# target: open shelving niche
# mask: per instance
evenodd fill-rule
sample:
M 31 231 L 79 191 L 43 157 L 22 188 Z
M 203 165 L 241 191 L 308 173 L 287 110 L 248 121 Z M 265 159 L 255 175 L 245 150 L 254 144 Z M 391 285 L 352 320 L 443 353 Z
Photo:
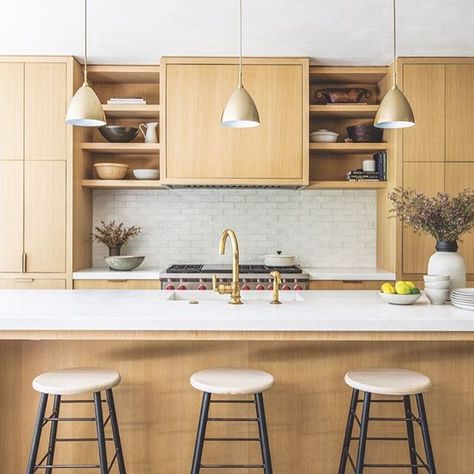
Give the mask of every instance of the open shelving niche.
M 160 110 L 159 101 L 160 92 L 159 87 L 159 66 L 151 65 L 139 66 L 93 65 L 88 67 L 88 76 L 102 104 L 109 125 L 117 125 L 138 127 L 140 123 L 159 121 Z M 159 144 L 151 144 L 143 143 L 143 135 L 139 132 L 134 140 L 128 143 L 110 143 L 103 138 L 98 129 L 92 129 L 81 144 L 81 154 L 84 162 L 81 184 L 84 188 L 101 189 L 168 189 L 157 180 L 135 180 L 131 171 L 138 168 L 153 169 L 159 169 Z M 129 175 L 124 179 L 111 181 L 98 179 L 93 170 L 93 164 L 101 162 L 115 162 L 130 165 Z M 146 99 L 147 105 L 108 105 L 107 100 L 113 96 L 140 96 Z

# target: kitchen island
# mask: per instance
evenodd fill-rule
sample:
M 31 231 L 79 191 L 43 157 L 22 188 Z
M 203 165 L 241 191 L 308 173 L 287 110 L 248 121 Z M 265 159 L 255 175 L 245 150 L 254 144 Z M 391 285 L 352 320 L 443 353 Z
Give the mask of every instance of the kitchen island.
M 411 307 L 391 306 L 382 301 L 376 292 L 314 291 L 281 293 L 282 305 L 269 305 L 270 292 L 243 292 L 244 305 L 238 306 L 227 305 L 228 296 L 205 292 L 127 291 L 4 291 L 0 292 L 1 380 L 0 402 L 4 416 L 0 437 L 0 458 L 5 472 L 21 472 L 25 464 L 38 397 L 31 387 L 31 378 L 43 371 L 72 366 L 97 366 L 114 368 L 122 373 L 123 381 L 116 393 L 128 472 L 136 474 L 183 474 L 189 470 L 201 395 L 188 384 L 190 375 L 201 368 L 218 366 L 255 367 L 272 373 L 276 381 L 275 388 L 267 394 L 267 407 L 275 474 L 336 473 L 350 394 L 342 379 L 346 371 L 359 367 L 403 367 L 424 372 L 434 380 L 426 401 L 439 473 L 471 474 L 473 465 L 474 373 L 472 366 L 474 351 L 474 314 L 450 306 L 430 306 L 424 297 Z M 399 447 L 376 441 L 369 446 L 369 462 L 379 462 L 388 452 L 392 460 L 407 462 L 407 448 L 402 442 Z M 58 449 L 58 459 L 96 458 L 96 446 L 68 446 L 63 442 Z M 257 449 L 233 445 L 229 461 L 240 462 L 259 458 Z M 209 446 L 205 454 L 209 462 L 218 461 L 223 447 Z M 219 427 L 221 435 L 247 434 L 247 427 Z M 396 424 L 392 427 L 373 428 L 379 433 L 402 433 L 405 427 Z M 89 434 L 88 427 L 73 426 L 72 431 L 76 436 Z M 224 415 L 234 414 L 238 407 L 218 407 Z

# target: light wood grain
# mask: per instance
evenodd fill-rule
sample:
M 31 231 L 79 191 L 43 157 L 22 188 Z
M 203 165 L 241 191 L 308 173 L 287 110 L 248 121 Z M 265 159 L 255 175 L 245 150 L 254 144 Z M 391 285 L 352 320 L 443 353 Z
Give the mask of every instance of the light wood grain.
M 438 192 L 444 192 L 444 171 L 445 167 L 444 163 L 431 163 L 403 163 L 403 187 L 406 189 L 412 189 L 430 195 L 434 195 Z M 427 234 L 415 235 L 410 227 L 404 227 L 402 236 L 403 242 L 403 273 L 408 274 L 426 274 L 429 258 L 435 251 L 435 242 L 434 238 Z
M 325 117 L 336 118 L 374 118 L 378 109 L 378 105 L 356 104 L 327 104 L 323 105 L 310 105 L 310 113 L 313 118 Z
M 310 66 L 310 82 L 315 83 L 353 84 L 376 84 L 386 76 L 388 72 L 388 67 L 384 66 L 362 66 L 358 67 L 348 66 Z
M 412 107 L 415 116 L 416 126 L 403 130 L 403 160 L 425 162 L 444 161 L 445 125 L 445 65 L 408 64 L 403 66 L 403 90 Z
M 27 259 L 26 271 L 31 272 L 65 272 L 66 266 L 66 161 L 26 161 L 25 166 L 25 238 L 24 249 Z
M 474 161 L 474 64 L 446 65 L 446 161 Z M 474 186 L 471 180 L 470 188 Z
M 24 129 L 23 117 L 24 99 L 23 93 L 24 83 L 24 65 L 20 63 L 0 63 L 0 160 L 23 160 L 23 151 Z
M 40 278 L 30 278 L 28 275 L 23 277 L 14 278 L 6 279 L 0 279 L 0 289 L 13 289 L 17 290 L 34 289 L 42 289 L 40 290 L 49 289 L 66 289 L 66 280 L 62 279 Z
M 116 180 L 86 179 L 81 181 L 82 186 L 87 188 L 96 189 L 164 189 L 168 189 L 165 185 L 161 184 L 162 183 L 158 180 Z
M 144 105 L 129 105 L 103 104 L 103 109 L 107 117 L 112 118 L 130 118 L 157 119 L 159 115 L 159 105 L 150 104 Z
M 385 281 L 371 280 L 352 281 L 348 280 L 312 280 L 309 284 L 309 290 L 378 290 Z
M 349 154 L 354 153 L 375 153 L 379 151 L 387 150 L 389 144 L 385 143 L 347 143 L 341 142 L 339 143 L 310 143 L 309 147 L 312 152 L 319 153 Z
M 156 290 L 161 289 L 161 284 L 159 280 L 126 280 L 74 280 L 73 285 L 73 289 L 127 289 Z
M 65 116 L 67 107 L 67 87 L 66 64 L 48 63 L 26 63 L 25 68 L 25 160 L 66 160 L 66 143 L 67 142 Z
M 451 162 L 446 164 L 446 182 L 445 187 L 447 193 L 454 194 L 458 193 L 466 189 L 474 189 L 474 162 L 468 163 L 455 163 Z M 467 273 L 471 274 L 471 279 L 474 275 L 474 233 L 472 232 L 462 235 L 459 247 L 459 251 L 466 261 L 467 269 Z
M 92 153 L 111 154 L 155 154 L 159 152 L 161 146 L 157 143 L 92 143 L 82 143 L 82 151 L 87 151 Z
M 3 224 L 0 234 L 0 272 L 22 272 L 23 236 L 23 162 L 16 160 L 12 161 L 0 161 L 0 220 Z
M 470 448 L 473 442 L 472 423 L 474 412 L 472 361 L 474 354 L 472 343 L 402 342 L 255 342 L 231 341 L 181 342 L 103 341 L 99 344 L 93 341 L 3 341 L 1 345 L 1 384 L 9 389 L 0 391 L 4 417 L 0 449 L 4 472 L 20 472 L 25 467 L 39 395 L 30 387 L 33 377 L 44 371 L 73 366 L 98 366 L 116 369 L 122 374 L 122 382 L 114 391 L 128 471 L 137 474 L 153 473 L 182 474 L 190 469 L 201 394 L 189 386 L 189 377 L 193 372 L 206 367 L 253 367 L 273 373 L 276 386 L 265 394 L 267 418 L 275 472 L 293 474 L 334 473 L 337 469 L 351 391 L 342 380 L 346 371 L 362 367 L 401 367 L 423 372 L 432 378 L 434 386 L 425 396 L 438 472 L 471 474 L 474 454 Z M 222 461 L 245 462 L 259 460 L 257 446 L 248 448 L 246 443 L 233 449 L 216 443 L 207 446 L 204 459 L 209 462 Z M 367 462 L 407 462 L 408 452 L 405 443 L 372 442 L 367 447 Z M 67 445 L 62 443 L 57 452 L 57 462 L 96 461 L 98 448 L 92 443 Z M 92 435 L 92 425 L 63 424 L 60 431 L 64 435 Z M 209 432 L 230 435 L 252 433 L 247 427 L 219 424 Z M 400 405 L 377 404 L 374 408 L 373 416 L 401 416 Z M 377 425 L 377 433 L 403 435 L 405 427 L 399 424 Z M 213 414 L 247 414 L 246 408 L 239 406 L 224 407 L 212 406 Z M 63 413 L 79 416 L 91 413 L 91 406 L 68 405 Z
M 166 78 L 166 104 L 162 104 L 166 111 L 165 138 L 166 147 L 162 151 L 162 179 L 165 184 L 177 184 L 194 180 L 194 184 L 200 184 L 202 180 L 213 180 L 217 183 L 245 183 L 251 179 L 265 184 L 270 183 L 307 184 L 305 169 L 307 153 L 307 131 L 308 113 L 307 80 L 305 76 L 305 61 L 296 59 L 293 64 L 279 64 L 279 59 L 273 59 L 274 64 L 254 64 L 244 65 L 245 85 L 257 105 L 261 120 L 261 126 L 254 129 L 225 129 L 220 126 L 220 118 L 228 98 L 236 87 L 237 65 L 220 63 L 216 59 L 207 64 L 167 64 L 165 72 Z
M 387 183 L 383 181 L 361 181 L 357 182 L 353 181 L 344 181 L 310 181 L 309 186 L 305 187 L 305 189 L 383 189 L 387 187 Z
M 94 83 L 158 83 L 160 70 L 159 65 L 88 65 L 88 78 Z

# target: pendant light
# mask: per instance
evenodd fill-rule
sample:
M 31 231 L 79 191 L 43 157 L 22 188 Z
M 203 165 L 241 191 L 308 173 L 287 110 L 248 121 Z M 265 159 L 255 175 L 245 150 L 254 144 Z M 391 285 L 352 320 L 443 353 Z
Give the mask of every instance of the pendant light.
M 221 117 L 221 126 L 229 128 L 245 128 L 256 127 L 260 125 L 260 120 L 257 108 L 252 98 L 243 85 L 242 80 L 242 24 L 243 26 L 242 13 L 243 7 L 242 0 L 240 0 L 240 42 L 239 65 L 239 69 L 238 86 L 228 100 Z
M 84 0 L 84 77 L 84 83 L 76 92 L 72 99 L 67 112 L 66 123 L 77 126 L 88 127 L 98 127 L 106 124 L 105 114 L 99 99 L 89 84 L 87 78 L 87 58 L 88 36 L 88 12 L 87 8 L 88 0 Z
M 394 129 L 411 127 L 415 125 L 414 115 L 410 105 L 406 97 L 397 86 L 397 27 L 396 4 L 396 0 L 393 0 L 393 52 L 394 56 L 393 69 L 393 86 L 385 95 L 378 109 L 373 126 L 380 128 Z

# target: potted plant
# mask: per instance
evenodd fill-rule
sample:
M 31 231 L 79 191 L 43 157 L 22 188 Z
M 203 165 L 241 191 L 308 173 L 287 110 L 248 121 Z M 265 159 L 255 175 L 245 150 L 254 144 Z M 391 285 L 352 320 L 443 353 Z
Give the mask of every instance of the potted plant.
M 457 253 L 460 237 L 465 233 L 471 231 L 474 226 L 474 190 L 467 189 L 454 196 L 444 193 L 438 193 L 433 197 L 411 190 L 403 190 L 398 188 L 387 195 L 393 206 L 392 213 L 406 224 L 412 227 L 415 233 L 425 232 L 433 236 L 436 240 L 436 253 L 429 259 L 428 274 L 446 274 L 451 276 L 451 288 L 466 287 L 466 268 L 464 258 Z
M 133 238 L 140 234 L 142 228 L 134 226 L 127 228 L 126 229 L 123 223 L 118 224 L 113 220 L 107 224 L 103 221 L 101 221 L 99 226 L 95 227 L 95 232 L 92 233 L 92 239 L 98 242 L 105 244 L 109 249 L 109 256 L 119 256 L 121 252 L 121 248 L 128 243 L 129 239 Z

